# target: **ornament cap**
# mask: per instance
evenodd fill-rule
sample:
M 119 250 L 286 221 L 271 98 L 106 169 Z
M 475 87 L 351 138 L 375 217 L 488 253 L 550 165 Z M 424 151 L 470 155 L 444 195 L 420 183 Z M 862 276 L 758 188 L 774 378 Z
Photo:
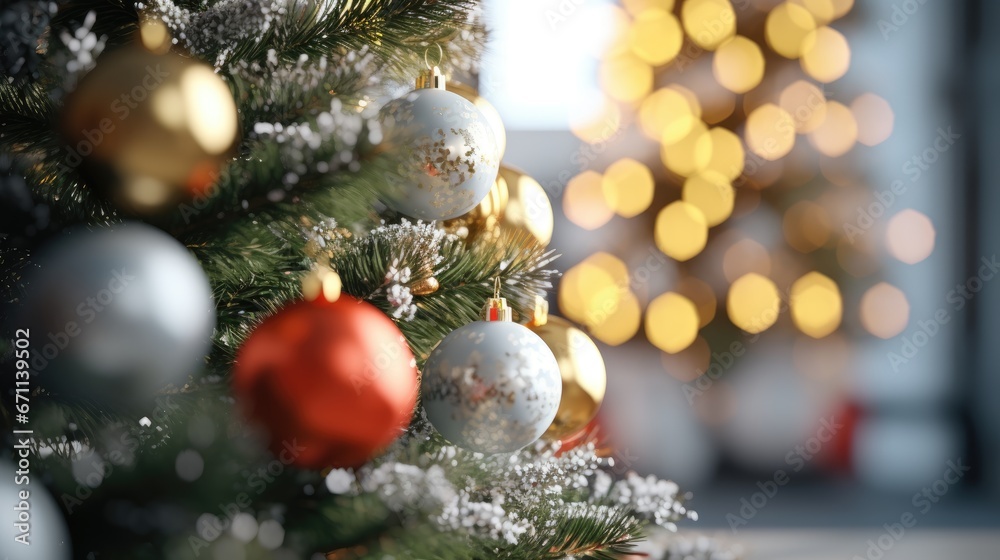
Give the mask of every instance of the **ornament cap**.
M 304 298 L 308 301 L 314 301 L 322 297 L 326 301 L 331 303 L 337 301 L 341 294 L 342 282 L 337 272 L 326 266 L 321 265 L 312 271 L 303 278 L 302 285 L 302 290 Z
M 154 54 L 162 55 L 169 51 L 171 47 L 172 39 L 170 31 L 162 20 L 150 14 L 144 13 L 141 18 L 139 29 L 139 41 L 143 48 Z
M 540 327 L 548 323 L 549 305 L 547 299 L 539 293 L 535 297 L 533 313 L 531 321 L 531 326 Z
M 500 297 L 501 283 L 500 277 L 498 275 L 494 280 L 494 296 L 488 299 L 486 305 L 481 314 L 482 321 L 503 321 L 512 322 L 512 309 L 508 306 L 506 298 Z
M 440 68 L 438 66 L 434 66 L 422 73 L 416 80 L 416 89 L 446 89 L 446 78 L 441 72 Z
M 489 298 L 485 307 L 482 313 L 482 319 L 485 321 L 501 321 L 512 322 L 512 309 L 508 306 L 506 298 Z

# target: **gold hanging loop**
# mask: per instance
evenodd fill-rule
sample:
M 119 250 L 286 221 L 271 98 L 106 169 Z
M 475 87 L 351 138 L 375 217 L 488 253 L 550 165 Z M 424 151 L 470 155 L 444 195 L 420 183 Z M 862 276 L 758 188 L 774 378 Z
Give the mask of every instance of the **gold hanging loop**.
M 433 43 L 437 47 L 438 53 L 437 61 L 431 64 L 429 57 L 432 47 L 428 46 L 425 50 L 424 57 L 425 64 L 427 69 L 418 76 L 416 82 L 416 89 L 430 88 L 435 89 L 446 89 L 446 78 L 441 71 L 439 66 L 443 60 L 443 49 L 439 43 Z
M 431 48 L 429 45 L 425 50 L 424 57 L 425 65 L 427 70 L 431 70 L 435 67 L 439 66 L 443 60 L 443 49 L 439 43 L 433 43 L 437 47 L 438 55 L 437 61 L 432 65 L 429 61 L 429 53 L 431 52 Z

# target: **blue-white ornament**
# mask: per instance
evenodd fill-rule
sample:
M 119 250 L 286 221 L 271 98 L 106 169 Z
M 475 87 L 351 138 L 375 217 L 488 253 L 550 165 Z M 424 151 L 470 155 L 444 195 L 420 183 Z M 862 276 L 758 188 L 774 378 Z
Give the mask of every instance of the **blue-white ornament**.
M 161 230 L 135 221 L 95 230 L 73 230 L 52 243 L 32 261 L 37 265 L 26 277 L 24 298 L 18 321 L 30 343 L 30 362 L 33 378 L 60 393 L 106 403 L 140 406 L 167 385 L 181 386 L 204 366 L 215 324 L 215 310 L 210 283 L 198 261 L 182 244 Z
M 424 220 L 444 220 L 461 216 L 473 208 L 486 196 L 496 179 L 501 158 L 496 136 L 488 119 L 474 104 L 459 95 L 446 90 L 444 78 L 436 67 L 418 83 L 418 89 L 385 105 L 379 116 L 385 135 L 385 144 L 397 163 L 384 177 L 383 199 L 390 208 L 405 215 Z
M 490 454 L 516 451 L 536 441 L 552 423 L 561 400 L 562 380 L 558 364 L 550 349 L 540 337 L 524 326 L 510 321 L 510 310 L 501 298 L 492 298 L 486 321 L 473 322 L 454 331 L 444 338 L 432 352 L 425 364 L 421 384 L 422 403 L 429 421 L 451 443 L 470 450 Z

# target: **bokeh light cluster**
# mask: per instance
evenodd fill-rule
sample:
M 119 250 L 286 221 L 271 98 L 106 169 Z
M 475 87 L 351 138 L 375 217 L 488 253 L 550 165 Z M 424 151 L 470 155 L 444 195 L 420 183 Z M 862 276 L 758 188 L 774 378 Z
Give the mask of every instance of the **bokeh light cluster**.
M 570 180 L 563 195 L 563 212 L 572 223 L 593 231 L 615 220 L 630 219 L 646 226 L 654 245 L 679 272 L 652 293 L 637 284 L 637 270 L 615 256 L 599 252 L 568 270 L 562 282 L 559 300 L 562 313 L 586 326 L 596 338 L 610 345 L 623 344 L 643 329 L 649 342 L 675 359 L 697 364 L 714 349 L 704 329 L 730 325 L 748 333 L 761 333 L 777 325 L 800 332 L 802 340 L 830 339 L 830 344 L 848 345 L 847 338 L 836 334 L 845 324 L 881 338 L 895 337 L 907 327 L 910 303 L 899 289 L 878 281 L 878 261 L 884 254 L 908 264 L 920 263 L 934 250 L 936 228 L 927 216 L 913 210 L 886 211 L 885 220 L 851 229 L 868 210 L 872 198 L 850 155 L 861 147 L 877 146 L 891 136 L 895 122 L 890 104 L 873 92 L 850 96 L 828 85 L 844 77 L 851 67 L 851 44 L 838 28 L 853 8 L 853 0 L 622 0 L 620 7 L 603 6 L 605 18 L 619 33 L 599 58 L 598 78 L 605 96 L 599 110 L 571 128 L 583 142 L 598 143 L 620 135 L 655 148 L 634 153 L 658 153 L 658 160 L 622 158 L 603 169 L 586 170 Z

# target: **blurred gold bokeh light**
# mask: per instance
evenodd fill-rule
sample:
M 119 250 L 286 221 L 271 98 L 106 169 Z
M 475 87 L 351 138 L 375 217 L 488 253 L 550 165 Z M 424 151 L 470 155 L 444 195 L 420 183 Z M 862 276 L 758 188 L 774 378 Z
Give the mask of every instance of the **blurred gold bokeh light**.
M 829 27 L 820 27 L 809 34 L 805 40 L 800 60 L 802 68 L 809 76 L 823 83 L 830 83 L 842 77 L 849 70 L 850 60 L 850 48 L 845 37 L 837 31 Z
M 766 160 L 772 161 L 777 160 L 787 155 L 794 148 L 796 127 L 790 114 L 775 104 L 768 103 L 757 108 L 747 117 L 745 137 L 748 148 L 751 152 Z
M 574 177 L 568 182 L 563 195 L 563 206 L 566 217 L 575 224 L 585 229 L 592 230 L 599 228 L 608 222 L 614 214 L 614 210 L 608 204 L 604 194 L 603 185 L 603 177 L 597 172 L 588 170 Z
M 768 45 L 781 56 L 791 59 L 797 59 L 802 55 L 807 38 L 817 27 L 814 17 L 805 7 L 789 2 L 777 6 L 768 14 L 765 27 L 765 34 Z
M 673 292 L 667 292 L 653 300 L 647 308 L 645 320 L 646 336 L 652 344 L 667 353 L 675 354 L 689 347 L 697 337 L 699 325 L 699 315 L 693 302 L 681 295 Z
M 655 241 L 660 250 L 669 257 L 679 261 L 687 261 L 701 252 L 707 243 L 708 225 L 704 214 L 696 207 L 684 201 L 675 201 L 660 211 L 657 217 L 655 225 Z
M 742 36 L 736 36 L 719 46 L 713 57 L 713 73 L 718 83 L 727 89 L 735 93 L 746 93 L 759 85 L 764 77 L 765 61 L 763 54 L 759 46 L 751 40 Z
M 602 189 L 608 205 L 618 214 L 626 218 L 630 218 L 638 215 L 648 209 L 653 200 L 654 192 L 654 178 L 651 171 L 642 163 L 630 158 L 622 158 L 608 167 L 603 176 L 602 183 Z
M 674 59 L 680 51 L 683 43 L 684 37 L 680 22 L 674 15 L 661 9 L 649 8 L 635 15 L 635 20 L 630 28 L 628 38 L 630 48 L 635 55 L 650 65 L 659 66 L 667 63 Z
M 810 272 L 797 280 L 793 283 L 790 294 L 790 305 L 792 318 L 797 327 L 808 336 L 815 338 L 822 338 L 832 333 L 839 327 L 842 317 L 842 300 L 838 286 L 832 279 L 818 272 Z
M 770 279 L 755 273 L 751 273 L 739 278 L 731 285 L 727 299 L 727 312 L 731 322 L 744 331 L 752 334 L 756 334 L 767 330 L 777 321 L 780 310 L 780 297 L 776 286 Z
M 707 50 L 714 50 L 726 41 L 734 36 L 736 32 L 736 15 L 731 4 L 728 0 L 685 0 L 681 7 L 681 17 L 684 28 L 690 40 L 696 45 Z
M 719 225 L 732 214 L 735 198 L 735 191 L 727 179 L 721 175 L 712 171 L 706 171 L 686 179 L 683 187 L 682 196 L 683 200 L 699 209 L 704 216 L 709 227 Z

